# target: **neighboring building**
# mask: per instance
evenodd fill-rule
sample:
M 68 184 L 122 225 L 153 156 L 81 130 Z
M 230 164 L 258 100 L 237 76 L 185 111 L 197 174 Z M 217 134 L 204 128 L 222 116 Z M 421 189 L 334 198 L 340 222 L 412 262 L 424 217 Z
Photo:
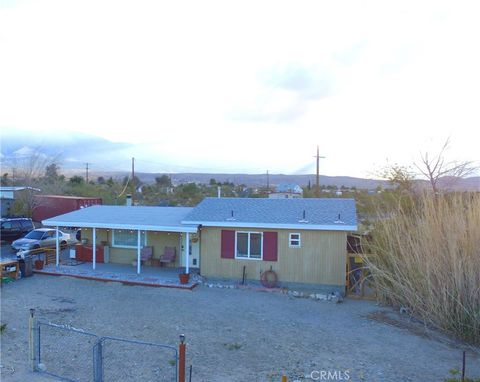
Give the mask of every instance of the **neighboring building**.
M 269 194 L 269 198 L 277 199 L 296 198 L 302 198 L 303 194 L 303 190 L 299 185 L 295 184 L 278 184 L 280 185 L 276 186 L 275 191 Z
M 102 205 L 102 199 L 100 198 L 83 197 L 75 196 L 51 195 L 36 195 L 34 201 L 34 206 L 32 215 L 32 219 L 37 222 L 59 215 L 94 205 Z
M 82 228 L 82 237 L 109 247 L 109 261 L 128 264 L 140 259 L 141 247 L 149 246 L 153 248 L 153 258 L 157 259 L 164 253 L 165 247 L 176 247 L 177 258 L 170 266 L 198 267 L 200 274 L 209 278 L 241 280 L 245 270 L 247 279 L 259 281 L 261 272 L 271 269 L 277 273 L 280 282 L 284 285 L 308 286 L 329 291 L 337 290 L 343 293 L 345 289 L 347 232 L 358 229 L 354 199 L 319 199 L 207 198 L 194 208 L 180 207 L 155 207 L 95 206 L 42 221 L 47 226 L 73 226 Z M 137 263 L 137 272 L 141 273 L 141 265 Z
M 42 191 L 36 188 L 23 186 L 0 186 L 1 213 L 1 217 L 8 217 L 14 215 L 13 206 L 16 200 L 28 198 L 29 194 L 30 194 Z

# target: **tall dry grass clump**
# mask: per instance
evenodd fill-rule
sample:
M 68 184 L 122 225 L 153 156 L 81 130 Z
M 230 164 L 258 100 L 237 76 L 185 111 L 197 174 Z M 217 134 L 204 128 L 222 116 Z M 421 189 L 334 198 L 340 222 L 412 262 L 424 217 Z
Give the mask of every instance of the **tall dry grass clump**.
M 371 251 L 377 256 L 367 256 L 367 262 L 371 269 L 380 298 L 391 304 L 408 308 L 414 316 L 421 318 L 426 323 L 454 334 L 462 339 L 475 344 L 480 344 L 480 195 L 460 195 L 456 194 L 436 197 L 426 195 L 422 197 L 407 210 L 399 208 L 387 219 L 381 221 L 375 231 Z

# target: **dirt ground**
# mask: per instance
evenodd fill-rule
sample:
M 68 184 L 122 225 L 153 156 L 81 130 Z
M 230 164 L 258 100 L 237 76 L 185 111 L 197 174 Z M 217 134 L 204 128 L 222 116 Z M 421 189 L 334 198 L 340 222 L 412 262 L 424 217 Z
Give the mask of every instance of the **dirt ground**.
M 131 286 L 61 277 L 36 275 L 5 285 L 1 291 L 1 321 L 8 325 L 1 337 L 1 381 L 46 381 L 51 379 L 28 371 L 28 316 L 30 308 L 35 308 L 40 319 L 47 322 L 64 324 L 103 336 L 111 336 L 162 343 L 177 347 L 179 334 L 185 333 L 187 345 L 187 365 L 192 365 L 192 381 L 280 381 L 284 372 L 290 381 L 319 380 L 329 372 L 332 380 L 371 381 L 440 381 L 449 376 L 449 369 L 461 367 L 462 350 L 469 348 L 430 330 L 389 309 L 368 301 L 345 300 L 342 304 L 293 297 L 284 294 L 245 290 L 208 288 L 201 285 L 192 292 L 172 289 Z M 92 380 L 88 364 L 84 369 L 74 366 L 83 355 L 89 363 L 92 355 L 84 342 L 78 342 L 78 336 L 72 335 L 55 342 L 60 355 L 70 354 L 73 363 L 63 362 L 63 366 L 81 374 L 81 380 Z M 131 362 L 132 375 L 142 375 L 141 360 L 157 353 L 138 349 L 126 354 L 127 350 L 118 348 L 115 354 L 117 364 Z M 470 348 L 467 354 L 467 376 L 480 377 L 480 352 Z M 168 355 L 161 355 L 163 367 L 172 362 Z M 125 376 L 117 375 L 109 380 L 126 380 Z M 148 378 L 130 377 L 134 380 L 147 380 Z

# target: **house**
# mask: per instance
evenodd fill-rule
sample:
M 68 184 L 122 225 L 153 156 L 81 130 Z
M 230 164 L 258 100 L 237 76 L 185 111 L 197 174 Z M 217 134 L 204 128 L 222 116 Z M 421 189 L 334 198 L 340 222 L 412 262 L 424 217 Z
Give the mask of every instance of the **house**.
M 206 198 L 186 216 L 182 223 L 201 227 L 200 270 L 202 275 L 211 278 L 223 278 L 241 280 L 244 266 L 248 279 L 258 280 L 261 272 L 271 269 L 277 273 L 280 283 L 285 284 L 303 286 L 314 284 L 318 287 L 324 286 L 330 289 L 344 290 L 345 278 L 347 232 L 357 230 L 355 202 L 353 199 L 288 199 Z
M 56 227 L 73 226 L 82 228 L 82 238 L 87 238 L 90 244 L 101 244 L 109 248 L 109 262 L 128 264 L 136 261 L 137 273 L 141 272 L 140 252 L 143 246 L 153 247 L 153 258 L 159 258 L 167 246 L 176 248 L 177 258 L 171 267 L 184 267 L 188 273 L 191 267 L 197 268 L 201 275 L 213 279 L 241 280 L 245 273 L 247 279 L 259 281 L 261 272 L 273 269 L 282 285 L 311 286 L 344 292 L 345 285 L 347 232 L 358 229 L 354 199 L 316 199 L 206 198 L 194 208 L 180 207 L 160 207 L 94 206 L 45 220 L 42 224 Z M 93 255 L 93 268 L 96 263 Z
M 33 194 L 42 190 L 36 188 L 24 186 L 0 186 L 0 198 L 1 208 L 0 206 L 1 217 L 6 217 L 14 215 L 13 207 L 16 200 L 18 200 L 21 202 L 28 202 L 33 199 Z
M 274 198 L 276 199 L 281 198 L 301 198 L 303 194 L 303 190 L 299 185 L 295 184 L 280 184 L 276 186 L 275 191 L 269 194 L 269 198 Z

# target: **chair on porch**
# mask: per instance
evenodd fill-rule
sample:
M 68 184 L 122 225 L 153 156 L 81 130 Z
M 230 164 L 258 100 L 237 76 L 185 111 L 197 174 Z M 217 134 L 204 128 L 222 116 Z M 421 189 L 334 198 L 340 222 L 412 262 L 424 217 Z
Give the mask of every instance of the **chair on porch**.
M 160 258 L 160 266 L 162 266 L 164 264 L 174 263 L 176 258 L 176 248 L 174 247 L 170 247 L 166 246 L 164 252 L 164 253 Z
M 141 254 L 140 252 L 141 258 L 141 262 L 142 266 L 147 261 L 151 261 L 151 260 L 153 256 L 153 247 L 151 246 L 146 246 L 141 249 Z

